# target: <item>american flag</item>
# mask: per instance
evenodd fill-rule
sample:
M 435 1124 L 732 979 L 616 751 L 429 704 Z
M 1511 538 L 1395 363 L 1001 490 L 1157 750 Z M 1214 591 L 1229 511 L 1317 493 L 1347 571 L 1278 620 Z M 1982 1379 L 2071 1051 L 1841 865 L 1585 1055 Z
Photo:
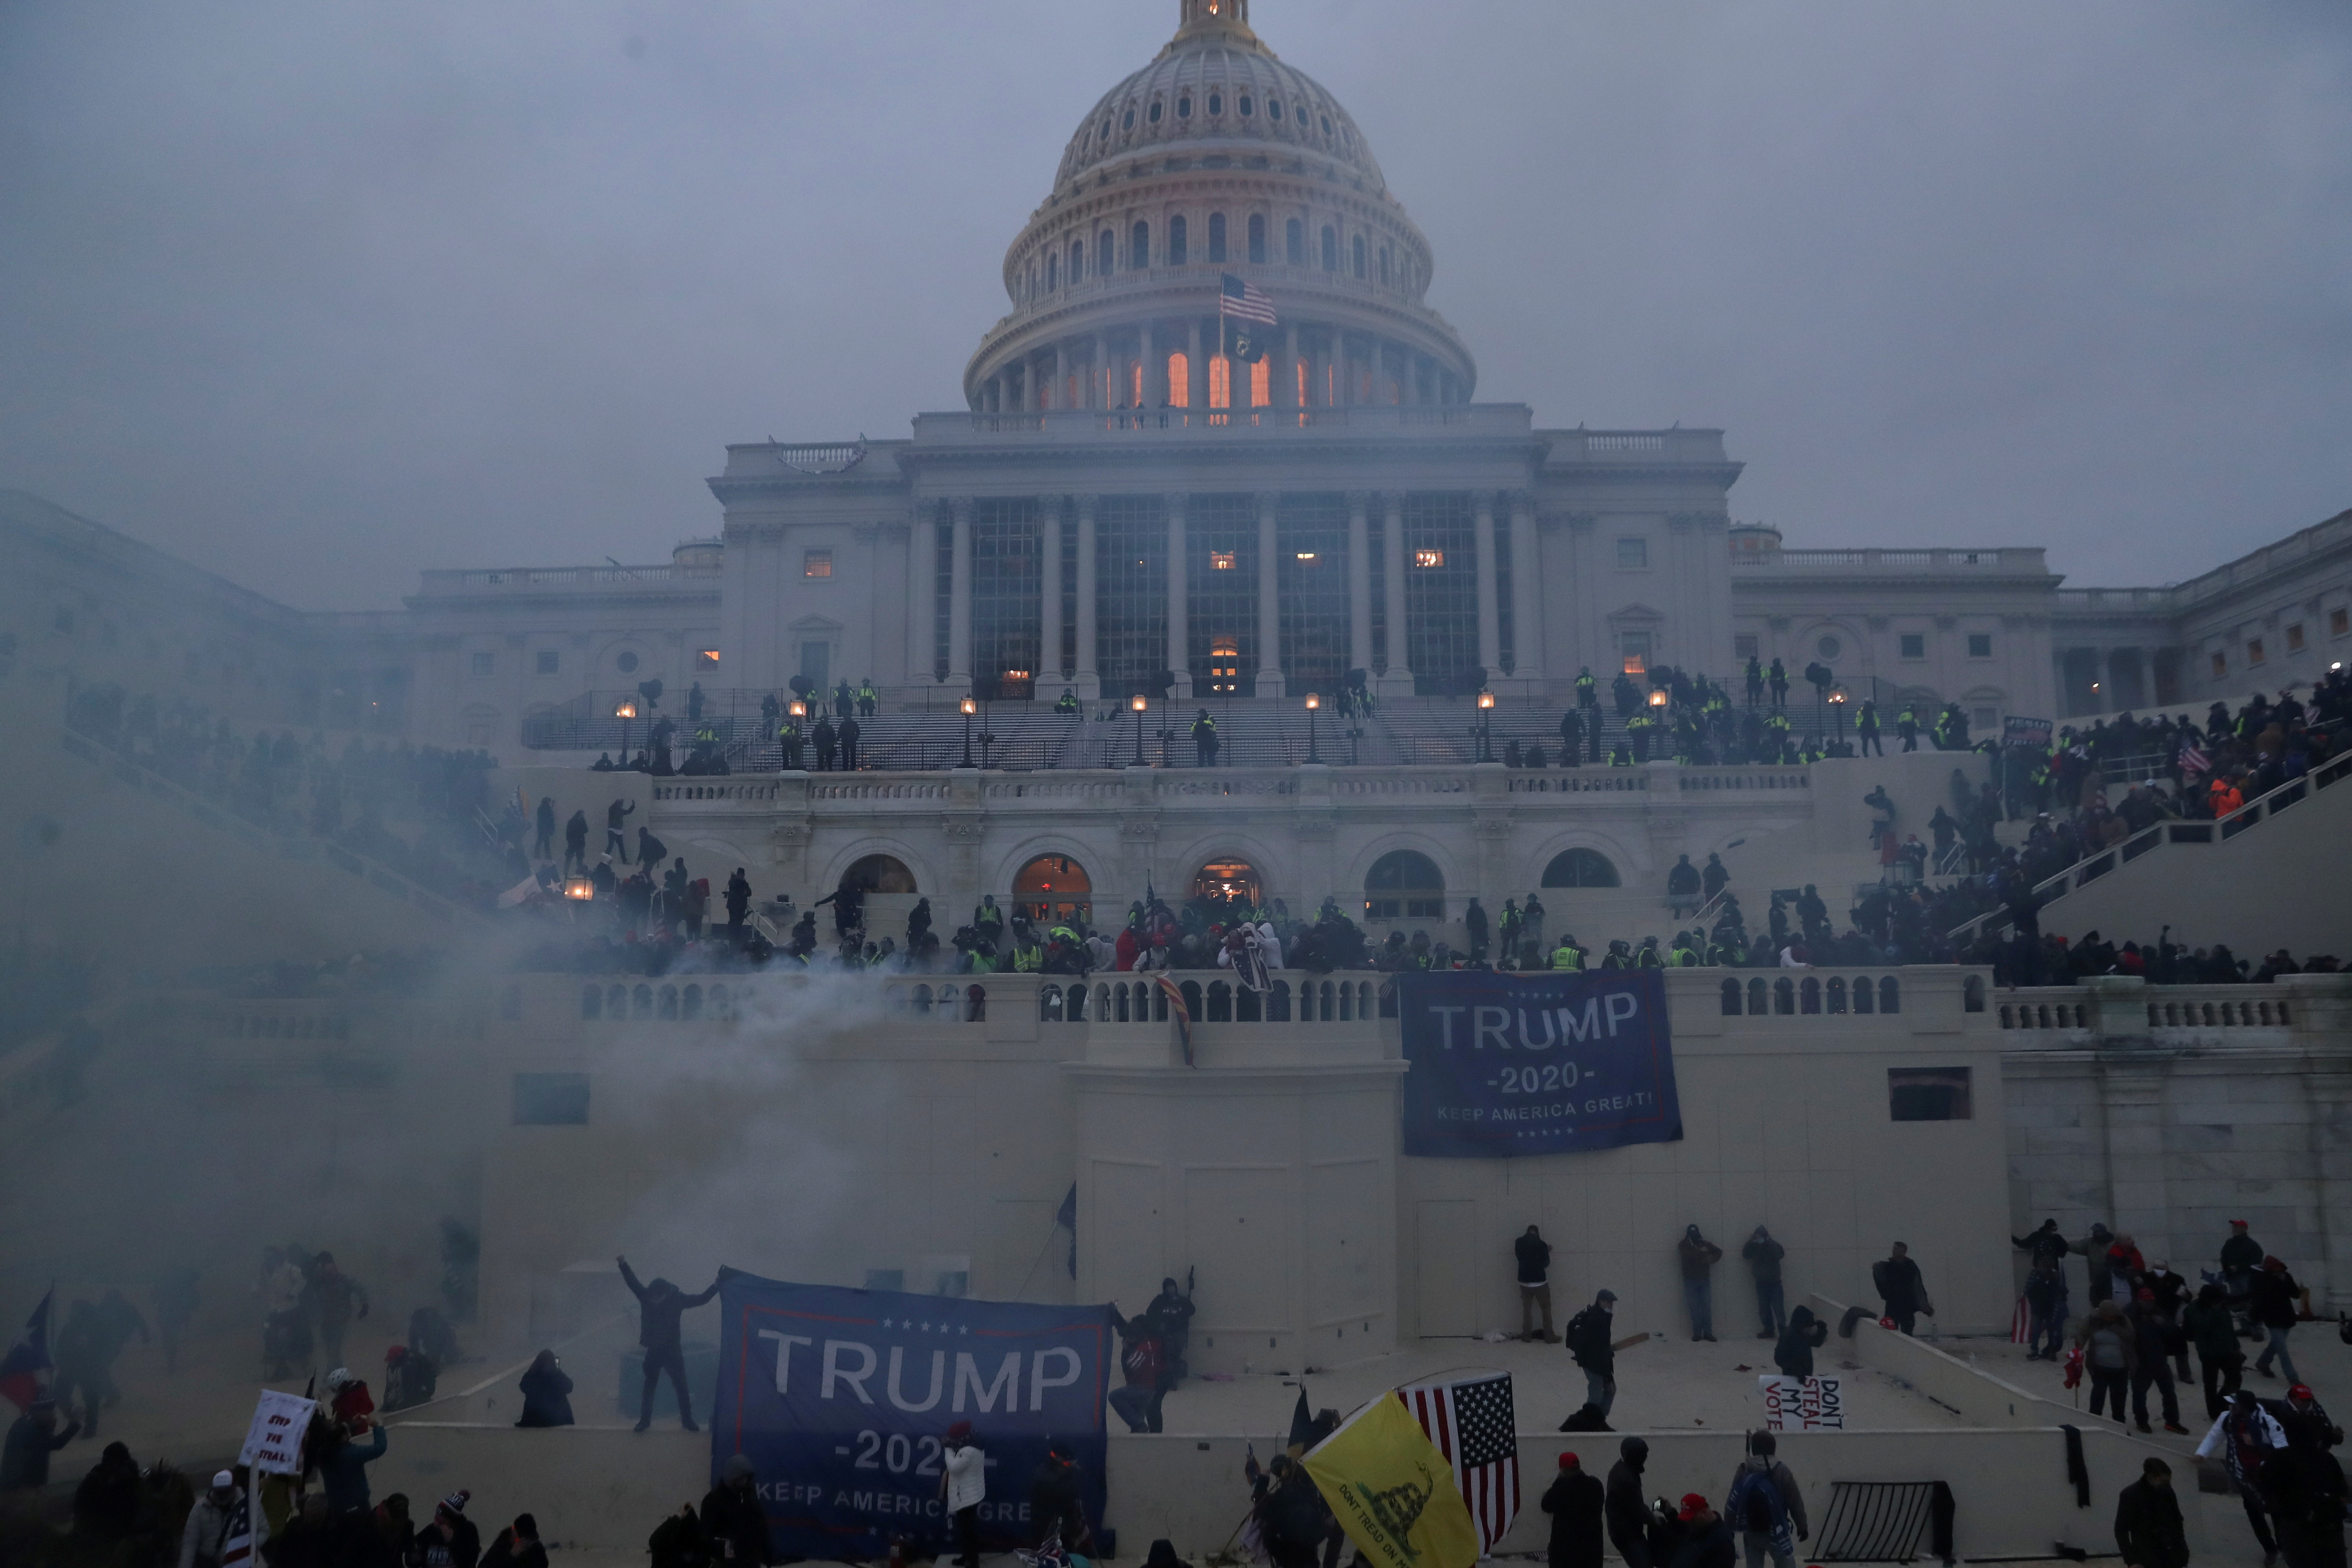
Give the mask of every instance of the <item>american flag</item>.
M 2178 758 L 2184 772 L 2200 773 L 2210 772 L 2210 762 L 2204 752 L 2192 743 L 2183 743 Z
M 1450 1466 L 1461 1493 L 1480 1531 L 1481 1556 L 1489 1554 L 1514 1521 L 1521 1502 L 1512 1379 L 1507 1373 L 1461 1382 L 1408 1386 L 1397 1393 Z
M 1242 278 L 1230 273 L 1222 274 L 1220 314 L 1256 322 L 1270 327 L 1278 324 L 1274 304 L 1269 297 Z
M 251 1496 L 249 1490 L 240 1490 L 231 1507 L 219 1543 L 218 1568 L 249 1568 L 255 1558 L 250 1510 Z

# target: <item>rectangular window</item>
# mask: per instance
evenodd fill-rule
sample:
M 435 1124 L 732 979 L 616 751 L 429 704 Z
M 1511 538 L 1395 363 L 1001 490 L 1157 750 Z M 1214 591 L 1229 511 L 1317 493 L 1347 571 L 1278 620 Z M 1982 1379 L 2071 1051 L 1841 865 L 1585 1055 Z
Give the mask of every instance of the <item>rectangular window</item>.
M 1246 694 L 1254 690 L 1256 671 L 1264 662 L 1258 645 L 1257 510 L 1255 497 L 1249 495 L 1193 496 L 1187 513 L 1188 663 L 1195 694 Z
M 1628 632 L 1619 634 L 1622 672 L 1631 675 L 1643 674 L 1652 651 L 1652 639 L 1649 632 Z
M 1992 638 L 1990 634 L 1972 633 L 1968 636 L 1968 656 L 1972 658 L 1989 658 L 1992 657 Z
M 490 677 L 494 671 L 494 653 L 483 651 L 471 654 L 471 672 L 476 677 Z
M 2265 662 L 2265 653 L 2263 641 L 2260 638 L 2252 638 L 2246 643 L 2247 657 L 2250 666 L 2260 666 Z
M 1444 552 L 1435 549 L 1419 549 L 1414 552 L 1414 564 L 1417 568 L 1429 569 L 1444 568 Z
M 2288 653 L 2301 652 L 2305 647 L 2305 627 L 2299 623 L 2285 627 L 2285 643 Z
M 2329 629 L 2331 636 L 2342 636 L 2352 629 L 2352 608 L 2340 606 L 2330 610 Z
M 1403 667 L 1413 672 L 1417 696 L 1464 696 L 1477 689 L 1478 626 L 1474 516 L 1468 493 L 1409 494 L 1403 505 L 1404 549 L 1416 568 L 1407 574 L 1404 588 Z M 1393 628 L 1390 646 L 1391 665 L 1398 663 Z
M 2211 675 L 2218 679 L 2227 675 L 2227 664 L 2225 652 L 2216 651 L 2210 657 Z
M 1647 569 L 1647 542 L 1645 538 L 1619 538 L 1616 542 L 1617 565 L 1622 569 Z
M 1896 1121 L 1972 1121 L 1969 1067 L 1932 1068 L 1888 1068 L 1890 1119 Z
M 1759 640 L 1757 635 L 1740 635 L 1735 637 L 1735 657 L 1742 661 L 1759 657 Z
M 803 577 L 807 579 L 829 579 L 833 574 L 833 558 L 831 550 L 810 550 L 803 552 Z
M 535 657 L 536 673 L 542 676 L 551 676 L 560 672 L 560 654 L 559 650 L 546 649 L 538 651 Z
M 971 528 L 971 630 L 974 677 L 996 679 L 998 695 L 1008 700 L 1031 697 L 1033 674 L 1042 663 L 1043 529 L 1051 524 L 1058 535 L 1059 515 L 1047 518 L 1034 497 L 981 500 L 975 504 Z
M 589 1123 L 590 1077 L 583 1073 L 516 1073 L 512 1079 L 512 1121 L 514 1125 L 576 1126 Z
M 1211 552 L 1211 567 L 1215 570 L 1234 570 L 1235 563 L 1235 552 Z
M 698 650 L 696 656 L 696 668 L 698 672 L 716 671 L 720 666 L 720 651 L 716 648 L 703 648 Z
M 1277 522 L 1277 626 L 1281 663 L 1293 694 L 1319 691 L 1328 704 L 1343 681 L 1349 658 L 1348 510 L 1342 495 L 1286 493 L 1280 498 Z
M 1105 698 L 1118 699 L 1138 693 L 1157 699 L 1161 693 L 1153 677 L 1168 665 L 1167 616 L 1167 533 L 1163 501 L 1153 496 L 1105 497 L 1098 502 L 1096 584 L 1098 671 Z
M 1901 634 L 1900 638 L 1900 658 L 1908 660 L 1925 659 L 1925 634 Z

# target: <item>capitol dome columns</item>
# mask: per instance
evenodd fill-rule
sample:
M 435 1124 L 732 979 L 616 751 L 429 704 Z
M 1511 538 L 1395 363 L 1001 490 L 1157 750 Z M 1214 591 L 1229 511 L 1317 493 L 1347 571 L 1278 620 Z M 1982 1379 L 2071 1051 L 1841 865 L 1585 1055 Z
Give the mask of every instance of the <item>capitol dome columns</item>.
M 1383 547 L 1387 669 L 1381 677 L 1380 689 L 1383 695 L 1412 695 L 1413 679 L 1410 668 L 1406 615 L 1403 492 L 1389 491 L 1383 495 L 1385 519 Z
M 1370 570 L 1369 513 L 1371 497 L 1369 491 L 1349 491 L 1346 497 L 1348 514 L 1349 668 L 1364 670 L 1369 680 L 1373 666 L 1370 624 Z
M 1080 700 L 1094 700 L 1101 696 L 1097 651 L 1096 557 L 1096 516 L 1097 499 L 1093 493 L 1076 496 L 1076 567 L 1077 589 L 1076 610 L 1076 641 L 1075 683 Z
M 1530 694 L 1540 694 L 1545 678 L 1540 604 L 1541 565 L 1532 493 L 1520 489 L 1507 493 L 1512 546 L 1513 679 Z
M 1279 637 L 1279 581 L 1277 521 L 1280 496 L 1275 492 L 1258 492 L 1256 499 L 1258 522 L 1257 540 L 1257 667 L 1254 695 L 1278 698 L 1286 694 L 1286 676 L 1281 665 Z
M 1060 523 L 1064 498 L 1056 493 L 1038 497 L 1038 528 L 1041 549 L 1040 636 L 1039 654 L 1032 679 L 1033 700 L 1048 701 L 1047 682 L 1057 688 L 1064 684 L 1062 619 L 1063 598 L 1062 586 L 1066 566 L 1062 554 L 1062 531 Z M 1058 689 L 1050 697 L 1059 698 Z

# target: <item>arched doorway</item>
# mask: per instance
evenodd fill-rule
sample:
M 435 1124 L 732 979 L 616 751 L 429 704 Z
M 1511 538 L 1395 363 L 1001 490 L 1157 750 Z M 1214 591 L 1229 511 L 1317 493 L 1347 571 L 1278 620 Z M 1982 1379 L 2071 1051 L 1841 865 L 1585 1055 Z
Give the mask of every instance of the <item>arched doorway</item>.
M 868 893 L 897 894 L 915 894 L 918 890 L 916 880 L 908 868 L 897 858 L 885 854 L 865 856 L 852 864 L 843 874 L 837 886 Z
M 1197 870 L 1188 889 L 1188 899 L 1204 901 L 1213 912 L 1236 912 L 1264 907 L 1260 879 L 1252 863 L 1234 858 L 1222 858 L 1203 863 Z
M 1058 921 L 1072 919 L 1090 919 L 1090 879 L 1083 867 L 1074 859 L 1058 854 L 1033 858 L 1017 871 L 1012 887 L 1015 911 L 1034 921 Z
M 1545 889 L 1618 888 L 1622 885 L 1619 871 L 1605 856 L 1591 848 L 1578 847 L 1560 852 L 1547 865 L 1540 884 Z
M 1372 865 L 1365 879 L 1366 914 L 1369 919 L 1444 920 L 1444 892 L 1442 872 L 1427 856 L 1410 850 L 1396 850 L 1384 855 Z

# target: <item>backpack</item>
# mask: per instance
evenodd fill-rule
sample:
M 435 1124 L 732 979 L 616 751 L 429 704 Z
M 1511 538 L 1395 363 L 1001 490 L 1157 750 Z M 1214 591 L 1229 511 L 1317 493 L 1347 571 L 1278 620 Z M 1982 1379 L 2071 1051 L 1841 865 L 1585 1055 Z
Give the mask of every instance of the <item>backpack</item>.
M 1574 1355 L 1580 1358 L 1607 1350 L 1606 1331 L 1597 1308 L 1589 1306 L 1578 1312 L 1569 1323 L 1565 1339 L 1567 1346 Z
M 1747 1531 L 1770 1535 L 1780 1527 L 1779 1521 L 1785 1513 L 1785 1506 L 1768 1470 L 1752 1470 L 1741 1479 L 1738 1488 L 1743 1499 L 1739 1510 L 1741 1527 Z

